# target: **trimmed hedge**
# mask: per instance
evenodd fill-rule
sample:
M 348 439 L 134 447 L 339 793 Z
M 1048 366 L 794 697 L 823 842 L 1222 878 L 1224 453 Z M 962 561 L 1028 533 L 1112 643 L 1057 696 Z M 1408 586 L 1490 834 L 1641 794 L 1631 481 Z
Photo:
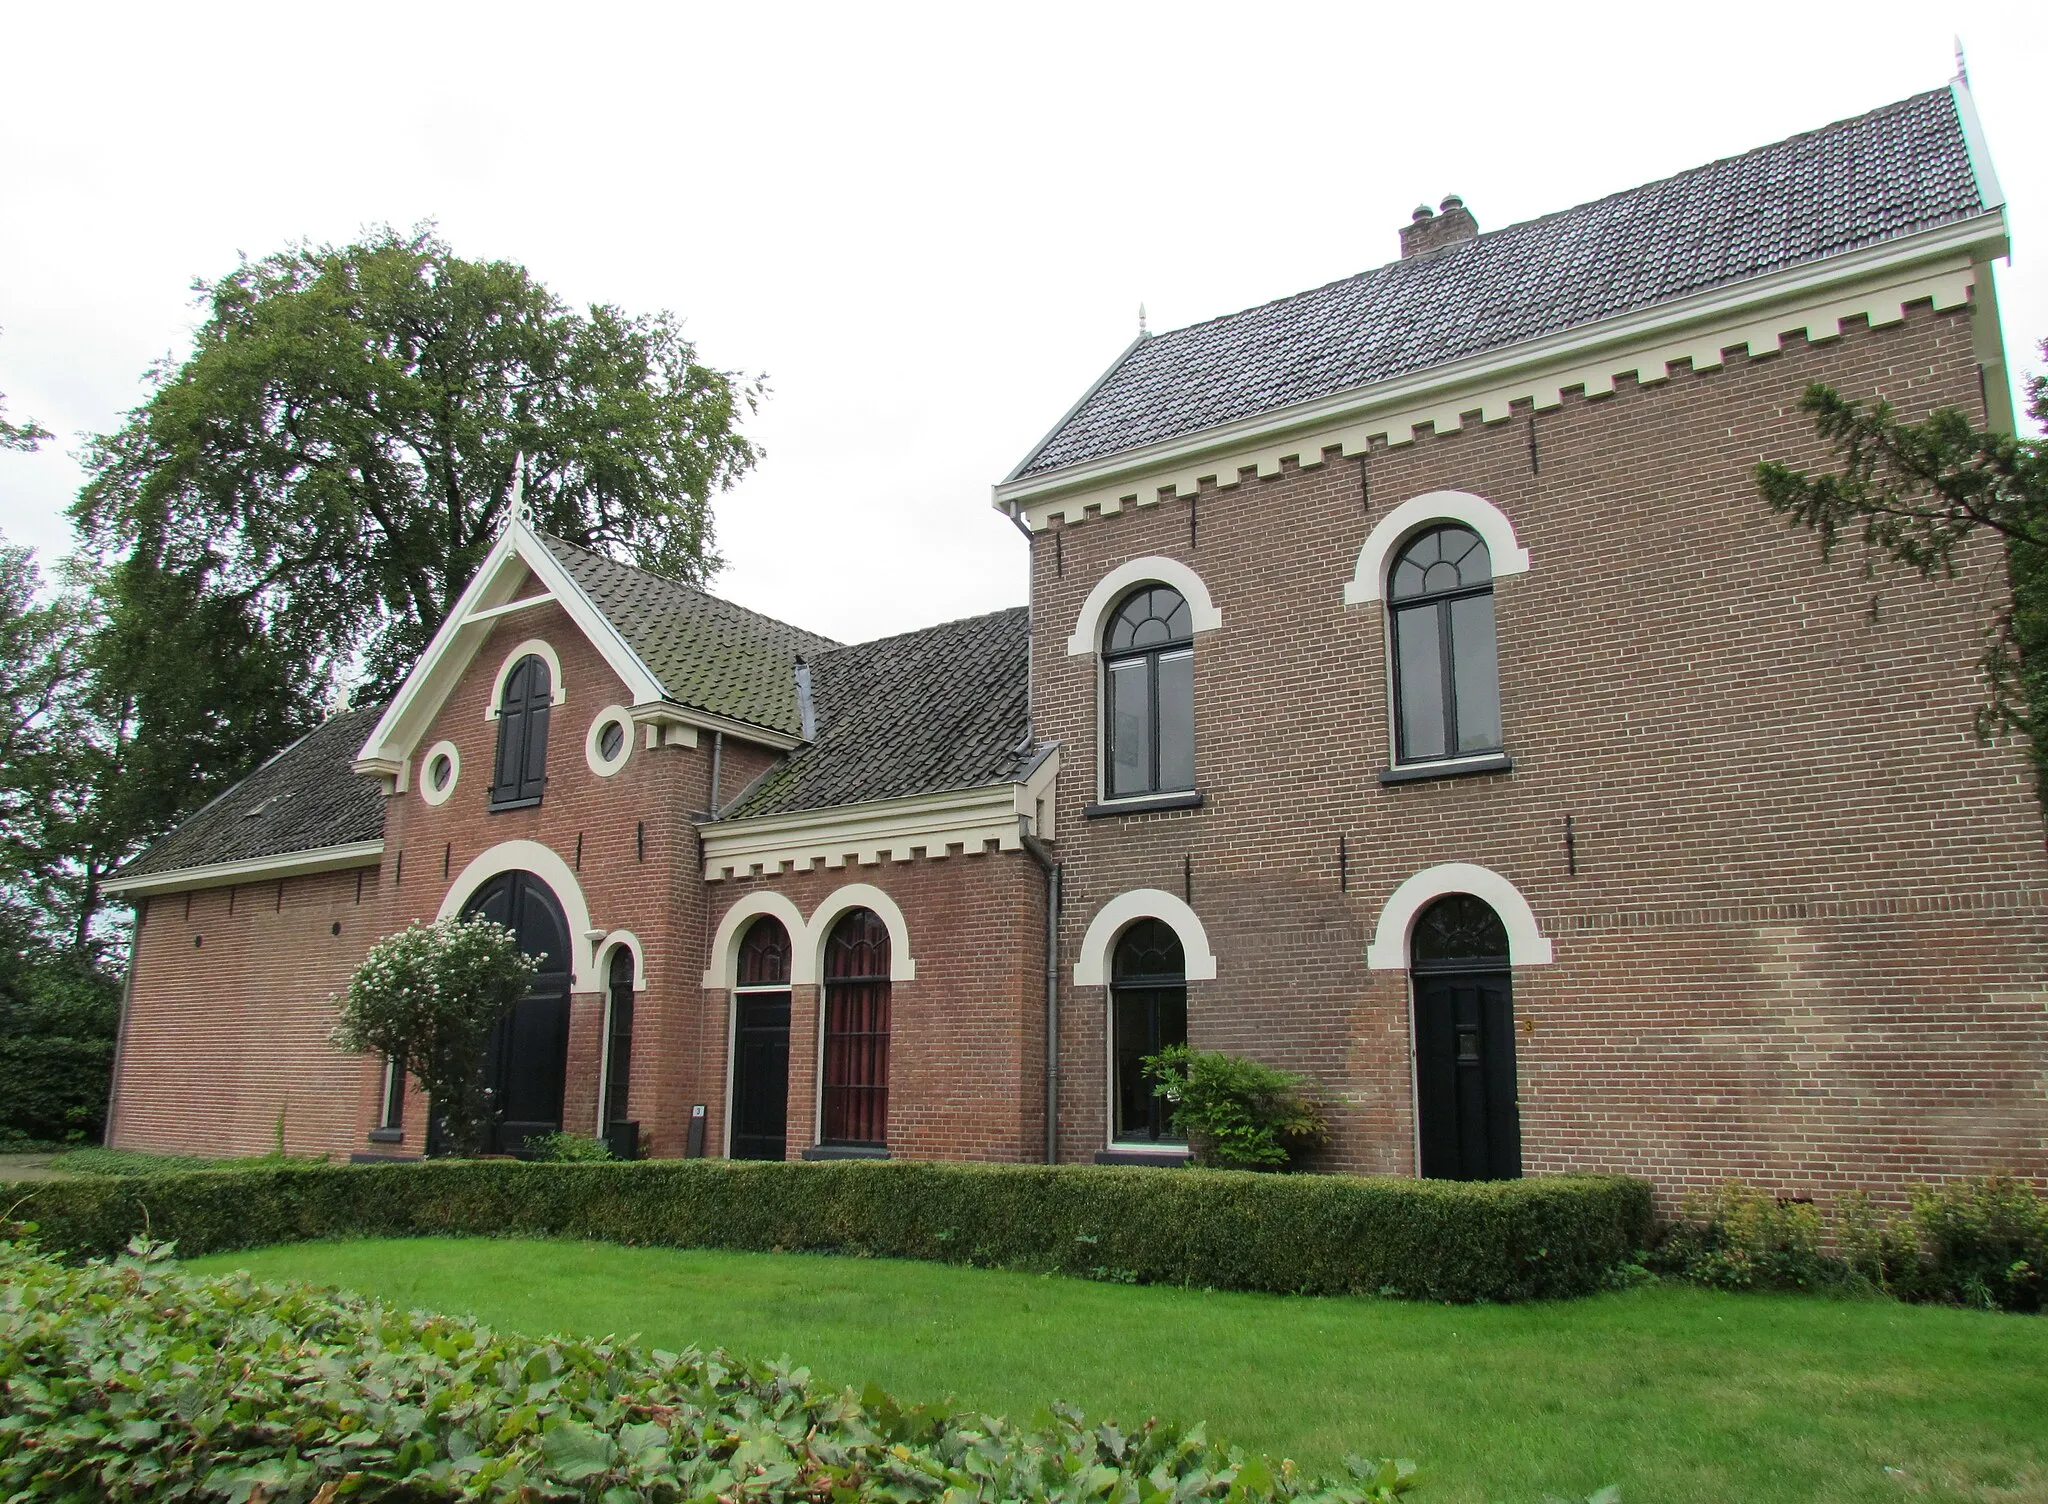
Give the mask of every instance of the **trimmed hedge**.
M 44 1036 L 0 1037 L 0 1080 L 7 1084 L 0 1098 L 0 1125 L 24 1139 L 57 1142 L 99 1137 L 108 1097 L 114 1046 L 110 1040 Z
M 48 1181 L 28 1187 L 6 1215 L 37 1224 L 42 1245 L 79 1256 L 116 1254 L 137 1233 L 174 1242 L 188 1255 L 328 1237 L 444 1234 L 562 1237 L 640 1245 L 832 1252 L 1023 1268 L 1115 1280 L 1289 1293 L 1377 1294 L 1445 1301 L 1514 1301 L 1585 1294 L 1650 1241 L 1653 1223 L 1649 1186 L 1621 1177 L 1563 1177 L 1484 1183 L 1216 1171 L 855 1161 L 813 1163 L 692 1160 L 599 1164 L 450 1161 L 384 1166 L 295 1166 Z

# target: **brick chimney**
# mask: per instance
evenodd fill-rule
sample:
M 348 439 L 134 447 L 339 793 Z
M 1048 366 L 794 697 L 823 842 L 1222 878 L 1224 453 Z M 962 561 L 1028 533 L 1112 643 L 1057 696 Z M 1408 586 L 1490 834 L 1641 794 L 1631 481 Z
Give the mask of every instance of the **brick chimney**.
M 1474 239 L 1478 233 L 1477 221 L 1456 194 L 1443 199 L 1439 211 L 1432 211 L 1425 203 L 1414 210 L 1412 223 L 1400 229 L 1402 259 L 1409 259 L 1438 252 L 1450 246 Z

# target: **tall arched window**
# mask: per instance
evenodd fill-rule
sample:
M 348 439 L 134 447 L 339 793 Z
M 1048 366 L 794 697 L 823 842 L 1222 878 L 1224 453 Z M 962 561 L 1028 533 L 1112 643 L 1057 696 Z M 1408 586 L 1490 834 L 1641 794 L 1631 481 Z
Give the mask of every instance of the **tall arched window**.
M 791 940 L 783 924 L 770 915 L 755 919 L 741 942 L 734 993 L 734 1044 L 732 1066 L 729 1154 L 733 1159 L 785 1159 L 790 1015 Z
M 1160 1097 L 1143 1070 L 1143 1060 L 1166 1047 L 1187 1042 L 1187 1000 L 1184 953 L 1178 936 L 1166 922 L 1151 918 L 1136 921 L 1119 938 L 1111 960 L 1114 1045 L 1114 1140 L 1126 1143 L 1180 1142 L 1169 1122 L 1170 1104 Z
M 1393 628 L 1397 753 L 1400 762 L 1418 762 L 1496 752 L 1502 747 L 1492 573 L 1487 547 L 1475 531 L 1449 523 L 1426 530 L 1405 544 L 1390 570 L 1388 594 Z
M 826 946 L 822 1143 L 829 1146 L 880 1147 L 886 1146 L 890 1017 L 890 941 L 885 923 L 872 910 L 856 907 L 838 919 Z
M 1111 617 L 1103 641 L 1105 795 L 1114 798 L 1194 789 L 1195 781 L 1191 611 L 1181 593 L 1168 586 L 1150 583 L 1130 593 Z
M 605 1069 L 605 1129 L 608 1135 L 615 1126 L 630 1121 L 630 1074 L 634 1017 L 634 958 L 628 946 L 616 946 L 610 961 L 608 979 L 609 1009 Z
M 499 706 L 496 766 L 489 802 L 492 809 L 525 807 L 540 803 L 546 780 L 547 734 L 552 701 L 551 677 L 547 662 L 535 653 L 521 658 L 506 679 Z

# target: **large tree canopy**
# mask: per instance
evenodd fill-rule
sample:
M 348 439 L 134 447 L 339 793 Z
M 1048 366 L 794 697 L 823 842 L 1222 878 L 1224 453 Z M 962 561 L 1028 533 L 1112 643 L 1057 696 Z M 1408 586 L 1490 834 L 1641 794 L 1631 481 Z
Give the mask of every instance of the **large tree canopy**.
M 1865 407 L 1820 384 L 1809 387 L 1801 403 L 1841 461 L 1838 470 L 1813 474 L 1771 460 L 1758 464 L 1757 477 L 1764 498 L 1772 509 L 1815 531 L 1826 554 L 1845 532 L 1857 536 L 1871 557 L 1882 557 L 1930 577 L 1952 575 L 1957 548 L 1974 535 L 1986 532 L 2004 540 L 2011 574 L 2012 604 L 1989 623 L 1983 664 L 1988 694 L 1976 722 L 1983 738 L 2011 732 L 2027 739 L 2048 793 L 2048 441 L 1978 429 L 1960 409 L 1943 408 L 1919 423 L 1903 423 L 1883 400 Z M 2036 425 L 2048 431 L 2048 377 L 2032 378 L 2028 412 Z
M 155 391 L 118 432 L 88 447 L 89 478 L 73 513 L 88 549 L 112 571 L 116 615 L 133 592 L 161 610 L 167 590 L 187 597 L 181 615 L 224 610 L 241 617 L 277 652 L 297 699 L 321 699 L 337 678 L 359 673 L 364 697 L 387 693 L 435 631 L 506 518 L 516 456 L 527 457 L 526 499 L 544 529 L 699 584 L 716 571 L 710 498 L 752 467 L 757 454 L 737 425 L 758 399 L 759 383 L 702 365 L 670 314 L 632 316 L 606 305 L 573 311 L 514 263 L 461 260 L 434 233 L 383 231 L 344 247 L 300 245 L 195 287 L 208 313 L 189 360 L 157 370 Z

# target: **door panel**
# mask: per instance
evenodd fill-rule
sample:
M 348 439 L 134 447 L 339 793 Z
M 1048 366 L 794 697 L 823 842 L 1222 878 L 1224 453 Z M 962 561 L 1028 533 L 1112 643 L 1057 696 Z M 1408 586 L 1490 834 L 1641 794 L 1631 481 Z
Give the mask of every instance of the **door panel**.
M 486 1083 L 492 1088 L 495 1122 L 485 1136 L 485 1152 L 524 1154 L 528 1139 L 560 1131 L 562 1126 L 569 1030 L 571 974 L 567 922 L 550 888 L 529 872 L 508 872 L 490 880 L 468 903 L 464 914 L 480 914 L 515 931 L 521 951 L 539 960 L 540 968 L 527 995 L 512 1007 L 493 1032 L 486 1067 Z
M 1521 1170 L 1510 975 L 1503 973 L 1418 975 L 1414 978 L 1417 1099 L 1422 1175 L 1429 1177 L 1473 1180 L 1519 1178 Z
M 732 1090 L 733 1094 L 730 1156 L 735 1159 L 785 1159 L 791 995 L 787 992 L 737 994 Z

